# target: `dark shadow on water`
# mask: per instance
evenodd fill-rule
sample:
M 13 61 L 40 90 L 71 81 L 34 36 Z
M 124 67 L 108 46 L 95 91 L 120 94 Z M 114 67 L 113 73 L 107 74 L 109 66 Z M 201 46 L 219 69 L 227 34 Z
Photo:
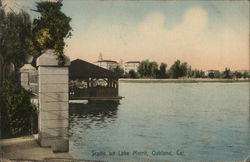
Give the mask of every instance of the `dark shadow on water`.
M 89 129 L 98 129 L 106 127 L 110 125 L 116 121 L 118 108 L 119 104 L 118 103 L 110 102 L 96 102 L 92 103 L 85 104 L 81 103 L 71 103 L 70 106 L 69 112 L 70 116 L 69 120 L 70 124 L 70 132 L 73 133 L 75 131 L 81 131 Z
M 112 118 L 115 116 L 116 116 L 119 104 L 120 103 L 110 102 L 96 102 L 92 103 L 89 103 L 85 104 L 81 103 L 71 103 L 70 106 L 70 116 L 79 116 L 77 117 L 84 116 L 103 117 Z

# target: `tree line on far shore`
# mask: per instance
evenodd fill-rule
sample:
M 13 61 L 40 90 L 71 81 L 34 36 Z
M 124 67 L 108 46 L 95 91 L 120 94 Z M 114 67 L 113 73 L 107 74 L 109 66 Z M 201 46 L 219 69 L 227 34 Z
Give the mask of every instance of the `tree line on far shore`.
M 204 71 L 196 69 L 192 69 L 190 65 L 189 65 L 185 62 L 181 62 L 180 60 L 176 60 L 172 66 L 168 69 L 167 68 L 167 64 L 162 62 L 159 66 L 158 63 L 154 61 L 144 60 L 145 61 L 141 61 L 138 67 L 137 72 L 135 70 L 131 70 L 128 72 L 124 72 L 124 69 L 119 66 L 118 66 L 111 71 L 113 71 L 118 74 L 120 78 L 149 78 L 166 79 L 170 78 L 174 79 L 183 78 L 206 78 L 215 79 L 213 78 L 222 79 L 245 79 L 250 78 L 250 73 L 246 71 L 244 72 L 235 71 L 231 71 L 230 68 L 225 68 L 225 70 L 220 72 L 221 71 L 213 70 L 210 71 L 206 74 Z

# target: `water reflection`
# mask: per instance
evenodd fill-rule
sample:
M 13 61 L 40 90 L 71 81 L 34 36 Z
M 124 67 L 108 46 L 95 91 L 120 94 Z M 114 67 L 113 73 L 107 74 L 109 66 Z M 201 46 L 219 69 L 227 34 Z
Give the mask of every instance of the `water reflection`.
M 71 103 L 70 106 L 70 130 L 78 130 L 78 128 L 83 129 L 93 129 L 102 128 L 106 127 L 111 124 L 115 121 L 117 117 L 118 103 L 110 102 L 95 102 L 93 103 L 84 104 L 80 103 Z
M 137 161 L 136 156 L 110 157 L 92 157 L 92 150 L 101 151 L 114 151 L 121 150 L 130 151 L 137 150 L 141 151 L 146 150 L 149 154 L 154 150 L 175 152 L 179 149 L 185 152 L 184 156 L 141 156 L 138 158 L 155 161 L 157 160 L 182 161 L 242 161 L 249 155 L 250 149 L 249 142 L 250 144 L 249 97 L 248 84 L 218 84 L 214 83 L 208 84 L 139 84 L 127 83 L 120 85 L 120 94 L 127 97 L 122 100 L 120 105 L 116 104 L 104 103 L 99 104 L 95 103 L 89 104 L 71 104 L 70 107 L 70 152 L 73 157 L 79 159 L 117 161 L 116 158 Z

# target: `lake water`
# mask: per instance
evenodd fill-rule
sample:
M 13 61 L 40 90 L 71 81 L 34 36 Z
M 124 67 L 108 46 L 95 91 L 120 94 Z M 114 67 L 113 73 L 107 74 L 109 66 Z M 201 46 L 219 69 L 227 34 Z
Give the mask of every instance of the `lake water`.
M 168 83 L 120 83 L 120 95 L 126 97 L 121 100 L 120 105 L 108 103 L 104 104 L 70 104 L 70 152 L 76 159 L 105 160 L 111 161 L 124 160 L 143 161 L 148 160 L 157 161 L 172 160 L 210 160 L 225 161 L 244 160 L 250 153 L 250 128 L 249 105 L 249 83 L 238 84 L 228 83 L 186 83 L 182 84 Z

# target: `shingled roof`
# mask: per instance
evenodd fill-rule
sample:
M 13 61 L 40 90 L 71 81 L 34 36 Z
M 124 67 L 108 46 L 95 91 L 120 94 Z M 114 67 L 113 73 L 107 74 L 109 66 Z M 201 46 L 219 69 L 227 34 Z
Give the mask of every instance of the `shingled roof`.
M 70 66 L 69 69 L 69 75 L 70 79 L 77 79 L 90 78 L 88 77 L 95 78 L 109 78 L 118 79 L 118 75 L 115 73 L 111 71 L 100 67 L 90 63 L 82 60 L 81 59 L 77 59 L 73 61 L 72 61 Z

